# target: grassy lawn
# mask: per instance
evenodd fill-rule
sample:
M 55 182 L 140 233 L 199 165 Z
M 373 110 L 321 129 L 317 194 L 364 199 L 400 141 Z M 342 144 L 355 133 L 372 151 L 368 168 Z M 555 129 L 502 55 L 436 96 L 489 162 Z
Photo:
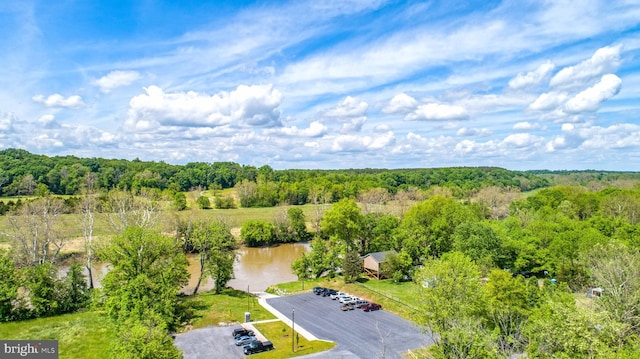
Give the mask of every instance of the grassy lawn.
M 110 343 L 116 338 L 115 328 L 108 317 L 100 312 L 89 311 L 38 319 L 0 324 L 0 338 L 11 340 L 58 340 L 60 358 L 93 358 L 100 359 L 108 356 Z
M 192 318 L 191 325 L 195 328 L 200 328 L 210 326 L 216 326 L 221 323 L 244 322 L 244 315 L 248 307 L 253 321 L 271 319 L 276 319 L 271 313 L 258 304 L 256 297 L 247 295 L 247 292 L 231 289 L 226 289 L 220 295 L 215 295 L 213 291 L 200 293 L 194 297 L 186 297 L 185 301 L 192 310 Z
M 296 351 L 292 353 L 292 337 L 291 328 L 282 322 L 278 321 L 276 322 L 254 324 L 255 327 L 270 341 L 274 344 L 275 350 L 253 355 L 250 357 L 276 359 L 287 358 L 325 351 L 333 348 L 335 343 L 317 340 L 315 341 L 309 341 L 300 335 L 293 337 L 298 339 L 293 342 Z

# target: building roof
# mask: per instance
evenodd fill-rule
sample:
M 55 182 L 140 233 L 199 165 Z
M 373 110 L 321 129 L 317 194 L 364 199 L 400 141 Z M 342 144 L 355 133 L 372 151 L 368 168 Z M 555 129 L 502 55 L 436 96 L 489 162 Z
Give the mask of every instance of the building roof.
M 396 254 L 398 253 L 394 250 L 390 250 L 392 251 L 388 251 L 376 252 L 370 253 L 364 256 L 363 259 L 370 256 L 371 257 L 377 262 L 380 263 L 385 262 L 388 254 Z

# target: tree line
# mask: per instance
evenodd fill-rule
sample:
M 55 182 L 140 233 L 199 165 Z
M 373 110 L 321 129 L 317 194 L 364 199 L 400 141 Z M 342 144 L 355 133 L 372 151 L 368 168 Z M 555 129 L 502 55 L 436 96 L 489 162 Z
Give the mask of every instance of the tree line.
M 114 189 L 138 191 L 142 188 L 183 192 L 197 188 L 204 189 L 215 189 L 238 188 L 240 195 L 240 205 L 244 207 L 267 207 L 282 204 L 295 205 L 323 201 L 335 202 L 343 198 L 352 198 L 369 189 L 382 188 L 393 194 L 400 190 L 412 187 L 426 189 L 435 186 L 452 188 L 460 196 L 483 187 L 492 186 L 517 188 L 526 191 L 549 186 L 548 180 L 533 173 L 490 167 L 473 167 L 414 169 L 394 169 L 302 170 L 297 169 L 275 170 L 268 165 L 257 167 L 229 162 L 195 162 L 184 165 L 174 165 L 163 162 L 151 162 L 96 158 L 80 158 L 73 156 L 54 156 L 36 155 L 20 149 L 5 149 L 0 152 L 0 196 L 29 196 L 50 193 L 58 195 L 79 195 L 88 187 L 105 191 Z

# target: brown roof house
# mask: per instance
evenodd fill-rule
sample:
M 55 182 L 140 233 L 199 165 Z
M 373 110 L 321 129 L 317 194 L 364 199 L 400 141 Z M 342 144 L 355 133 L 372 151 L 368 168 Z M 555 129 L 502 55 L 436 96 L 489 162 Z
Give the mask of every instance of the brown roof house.
M 384 263 L 388 261 L 390 255 L 397 255 L 397 253 L 394 249 L 390 251 L 376 252 L 367 254 L 363 258 L 363 265 L 364 271 L 370 276 L 379 279 L 385 277 L 385 267 Z

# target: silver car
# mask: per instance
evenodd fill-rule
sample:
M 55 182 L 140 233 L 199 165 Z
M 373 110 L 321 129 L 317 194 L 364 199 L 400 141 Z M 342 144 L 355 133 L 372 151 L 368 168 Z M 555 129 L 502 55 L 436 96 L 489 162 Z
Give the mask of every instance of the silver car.
M 256 340 L 256 337 L 254 336 L 242 336 L 235 339 L 235 345 L 238 346 L 242 346 L 247 345 Z

